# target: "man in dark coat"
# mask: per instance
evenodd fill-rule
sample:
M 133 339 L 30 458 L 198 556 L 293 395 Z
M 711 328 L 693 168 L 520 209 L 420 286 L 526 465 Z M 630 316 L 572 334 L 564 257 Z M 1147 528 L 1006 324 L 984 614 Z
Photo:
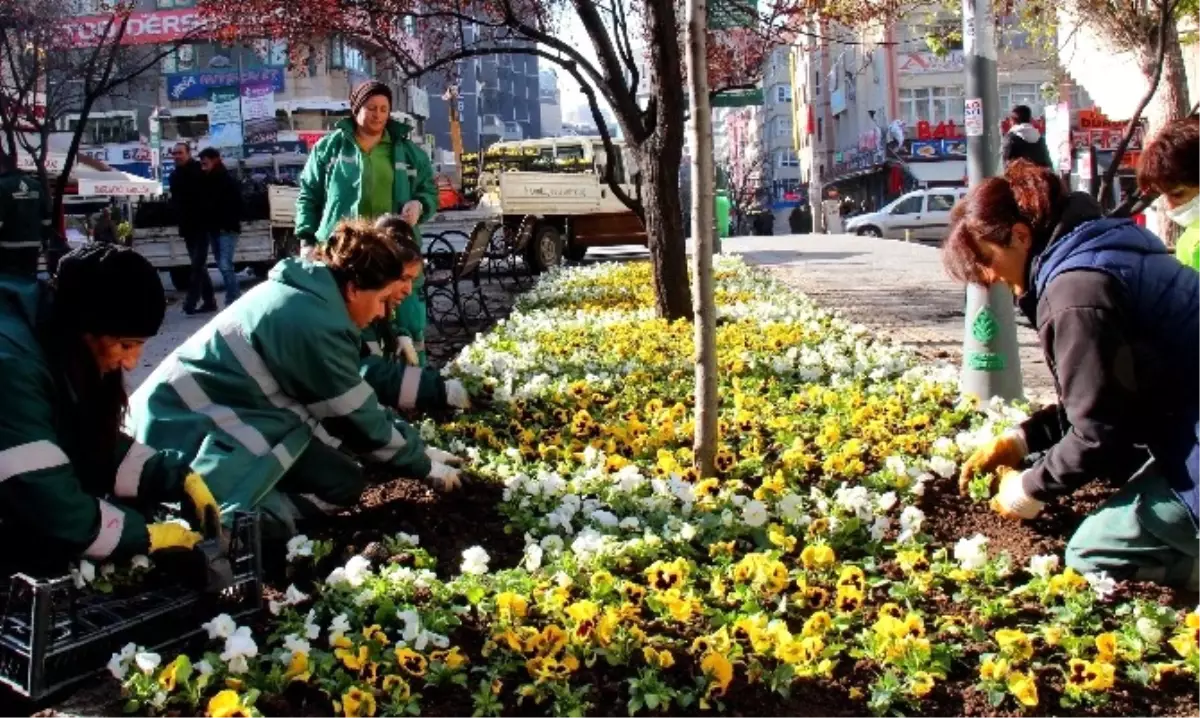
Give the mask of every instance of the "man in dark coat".
M 227 307 L 241 295 L 234 263 L 234 256 L 240 228 L 242 205 L 241 185 L 236 177 L 224 166 L 220 153 L 215 148 L 207 148 L 200 153 L 200 161 L 206 177 L 207 192 L 211 207 L 208 213 L 208 237 L 225 289 Z
M 1002 140 L 1002 157 L 1005 164 L 1017 159 L 1027 159 L 1042 167 L 1052 168 L 1052 163 L 1045 139 L 1031 123 L 1032 115 L 1030 108 L 1024 105 L 1017 105 L 1012 110 L 1009 117 L 1012 125 Z
M 179 232 L 185 243 L 191 263 L 191 276 L 183 308 L 185 314 L 212 313 L 217 310 L 212 283 L 207 270 L 209 242 L 207 213 L 211 207 L 211 202 L 206 196 L 206 178 L 199 162 L 192 158 L 188 143 L 180 142 L 172 150 L 175 167 L 169 178 L 171 200 L 177 216 Z M 197 308 L 197 302 L 202 298 L 203 305 Z

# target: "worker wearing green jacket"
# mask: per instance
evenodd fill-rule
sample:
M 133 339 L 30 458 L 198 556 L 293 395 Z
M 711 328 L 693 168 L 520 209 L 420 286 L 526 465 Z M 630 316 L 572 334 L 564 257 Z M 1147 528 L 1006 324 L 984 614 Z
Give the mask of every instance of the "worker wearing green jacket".
M 48 247 L 52 226 L 42 195 L 43 188 L 37 178 L 19 170 L 7 155 L 0 153 L 0 272 L 33 278 L 37 275 L 39 256 L 44 247 Z
M 356 86 L 349 97 L 352 117 L 338 122 L 336 130 L 316 143 L 301 175 L 296 217 L 296 234 L 307 252 L 316 244 L 324 243 L 338 220 L 354 217 L 373 219 L 388 214 L 399 214 L 420 238 L 419 225 L 437 214 L 438 196 L 431 163 L 423 149 L 408 139 L 411 127 L 391 119 L 392 97 L 390 89 L 382 83 L 369 81 Z M 411 365 L 424 365 L 426 310 L 423 291 L 424 277 L 419 276 L 408 298 L 393 310 L 390 320 L 405 360 Z M 378 342 L 377 333 L 369 329 L 366 340 Z
M 396 474 L 424 480 L 442 492 L 458 488 L 457 457 L 425 446 L 416 430 L 380 404 L 375 388 L 360 377 L 361 330 L 407 296 L 421 267 L 420 259 L 363 221 L 343 221 L 309 258 L 286 258 L 273 268 L 267 281 L 248 292 L 167 357 L 132 396 L 127 421 L 136 438 L 151 445 L 181 451 L 205 478 L 223 508 L 261 508 L 275 533 L 295 533 L 297 521 L 356 504 L 366 484 L 358 459 L 393 469 Z
M 180 523 L 151 523 L 146 516 L 161 502 L 184 502 L 194 529 L 218 529 L 216 505 L 202 478 L 192 472 L 181 452 L 154 450 L 120 433 L 120 418 L 126 403 L 123 372 L 137 366 L 145 340 L 157 333 L 165 313 L 165 295 L 156 271 L 143 257 L 129 249 L 100 244 L 78 249 L 62 257 L 54 289 L 31 278 L 0 276 L 0 392 L 6 407 L 0 414 L 0 515 L 10 539 L 18 538 L 32 554 L 15 558 L 41 566 L 74 557 L 102 560 L 173 549 L 190 550 L 203 536 Z M 23 550 L 6 542 L 10 551 Z
M 364 378 L 377 389 L 381 403 L 403 411 L 440 411 L 448 408 L 471 409 L 470 395 L 462 383 L 456 379 L 444 380 L 436 368 L 406 360 L 402 350 L 398 351 L 401 337 L 397 336 L 391 324 L 380 323 L 378 330 L 364 341 L 362 372 Z M 420 251 L 415 239 L 411 225 L 398 215 L 383 215 L 374 225 L 399 246 L 418 255 Z
M 1185 265 L 1200 271 L 1200 170 L 1196 159 L 1200 151 L 1200 116 L 1193 115 L 1167 124 L 1154 138 L 1144 151 L 1139 161 L 1137 176 L 1139 188 L 1144 194 L 1159 193 L 1166 205 L 1170 219 L 1184 229 L 1177 241 L 1175 255 Z

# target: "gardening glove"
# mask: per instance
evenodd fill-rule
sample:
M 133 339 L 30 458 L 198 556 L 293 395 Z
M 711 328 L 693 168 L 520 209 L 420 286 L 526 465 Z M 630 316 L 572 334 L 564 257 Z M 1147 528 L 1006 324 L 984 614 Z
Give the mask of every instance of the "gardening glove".
M 421 363 L 413 341 L 411 337 L 401 335 L 398 339 L 398 348 L 400 352 L 404 357 L 406 363 L 411 366 L 417 366 Z
M 448 452 L 432 447 L 425 448 L 425 455 L 435 464 L 439 463 L 449 465 L 460 466 L 465 462 L 462 458 Z
M 191 550 L 203 539 L 202 535 L 181 524 L 172 522 L 150 523 L 147 528 L 149 534 L 150 552 L 153 553 L 161 551 L 174 549 Z
M 1024 472 L 1016 471 L 1007 471 L 1000 480 L 998 491 L 990 503 L 992 509 L 1003 517 L 1010 519 L 1030 519 L 1035 518 L 1044 506 L 1044 502 L 1038 500 L 1027 494 L 1023 485 Z
M 435 461 L 432 465 L 429 475 L 426 478 L 426 483 L 436 490 L 445 493 L 449 493 L 461 487 L 462 481 L 458 470 L 444 463 Z
M 411 200 L 403 205 L 400 215 L 403 220 L 411 226 L 415 227 L 419 223 L 423 211 L 423 207 L 419 201 L 415 200 Z
M 211 536 L 218 535 L 220 531 L 220 509 L 212 493 L 200 474 L 193 472 L 186 477 L 183 485 L 185 496 L 183 502 L 184 516 L 197 531 L 204 536 Z
M 959 479 L 959 493 L 966 495 L 971 478 L 978 473 L 992 473 L 1001 468 L 1016 469 L 1029 454 L 1023 433 L 1020 429 L 1014 429 L 1003 434 L 975 451 L 963 465 Z M 995 492 L 996 486 L 991 486 L 991 493 Z
M 446 396 L 448 405 L 457 409 L 468 410 L 472 407 L 471 397 L 462 382 L 453 379 L 445 382 Z

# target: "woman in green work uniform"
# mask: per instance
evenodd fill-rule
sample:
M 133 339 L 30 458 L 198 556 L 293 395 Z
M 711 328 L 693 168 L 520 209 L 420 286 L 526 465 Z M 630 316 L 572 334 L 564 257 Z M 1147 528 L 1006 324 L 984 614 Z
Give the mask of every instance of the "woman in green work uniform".
M 1197 160 L 1200 150 L 1200 117 L 1194 114 L 1165 126 L 1143 152 L 1138 167 L 1138 185 L 1143 194 L 1156 193 L 1161 196 L 1171 220 L 1184 229 L 1176 244 L 1176 257 L 1185 265 L 1200 271 L 1200 171 Z
M 93 244 L 66 254 L 60 261 L 54 287 L 15 275 L 0 277 L 0 392 L 6 407 L 0 414 L 0 508 L 6 547 L 18 564 L 50 568 L 55 562 L 80 556 L 97 561 L 174 549 L 191 549 L 203 535 L 174 522 L 154 523 L 147 518 L 163 502 L 184 501 L 195 530 L 217 530 L 216 505 L 201 476 L 193 473 L 180 452 L 156 451 L 123 435 L 119 426 L 127 405 L 123 373 L 137 366 L 145 341 L 157 333 L 164 318 L 166 300 L 157 272 L 139 253 L 111 245 Z
M 399 214 L 420 238 L 419 225 L 436 214 L 438 205 L 432 167 L 423 149 L 408 139 L 411 126 L 391 119 L 392 95 L 387 85 L 369 80 L 355 87 L 349 98 L 352 117 L 339 122 L 334 131 L 316 144 L 301 175 L 296 217 L 296 232 L 305 253 L 326 241 L 335 225 L 342 219 L 355 217 L 372 219 L 389 214 Z M 398 340 L 398 350 L 409 365 L 424 365 L 426 312 L 422 289 L 425 278 L 418 276 L 410 296 L 395 309 L 390 319 Z M 363 338 L 378 346 L 377 333 L 368 329 Z
M 364 221 L 343 221 L 308 258 L 287 258 L 275 265 L 266 281 L 239 298 L 166 358 L 130 399 L 129 425 L 135 437 L 149 444 L 181 451 L 204 477 L 223 508 L 261 508 L 275 537 L 297 532 L 296 521 L 355 505 L 367 484 L 359 460 L 389 469 L 395 474 L 423 480 L 441 492 L 459 487 L 456 456 L 425 446 L 416 430 L 379 403 L 378 390 L 360 375 L 361 330 L 407 296 L 421 269 L 421 259 Z

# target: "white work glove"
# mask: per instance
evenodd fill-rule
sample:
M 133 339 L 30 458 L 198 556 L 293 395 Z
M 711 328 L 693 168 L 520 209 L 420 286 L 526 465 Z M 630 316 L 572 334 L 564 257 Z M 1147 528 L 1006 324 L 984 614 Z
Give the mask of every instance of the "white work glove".
M 469 394 L 462 382 L 452 379 L 445 382 L 447 402 L 450 406 L 458 409 L 467 410 L 472 407 Z
M 1025 472 L 1009 471 L 1003 475 L 999 483 L 998 491 L 991 501 L 991 508 L 997 513 L 1006 518 L 1027 520 L 1035 518 L 1045 506 L 1044 502 L 1036 499 L 1026 493 L 1023 486 Z
M 446 464 L 435 461 L 431 466 L 430 474 L 426 477 L 426 482 L 433 488 L 441 492 L 446 493 L 452 492 L 460 487 L 462 482 L 458 470 Z
M 419 222 L 423 211 L 423 207 L 419 201 L 415 200 L 411 200 L 402 207 L 400 215 L 403 220 L 411 226 L 415 227 Z
M 400 336 L 398 339 L 398 347 L 400 352 L 404 357 L 407 364 L 411 366 L 418 366 L 420 363 L 419 356 L 416 350 L 412 338 L 407 336 Z
M 458 466 L 464 463 L 463 459 L 451 453 L 432 447 L 426 447 L 425 452 L 425 456 L 431 460 L 431 462 Z
M 318 245 L 314 244 L 305 245 L 301 244 L 299 255 L 301 259 L 310 260 Z

